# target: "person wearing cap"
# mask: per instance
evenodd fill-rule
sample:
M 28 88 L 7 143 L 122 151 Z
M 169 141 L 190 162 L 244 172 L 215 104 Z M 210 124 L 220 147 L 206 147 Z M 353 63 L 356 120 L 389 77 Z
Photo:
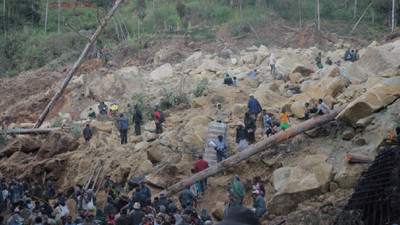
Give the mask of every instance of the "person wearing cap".
M 236 137 L 236 142 L 238 145 L 241 141 L 246 140 L 247 140 L 248 133 L 246 128 L 245 128 L 243 123 L 239 121 L 238 123 L 237 121 Z
M 145 185 L 146 183 L 145 179 L 144 181 L 143 179 L 140 183 L 140 192 L 145 198 L 146 199 L 145 206 L 151 205 L 151 193 L 150 188 L 149 188 Z
M 195 172 L 198 173 L 208 168 L 209 166 L 208 162 L 204 160 L 202 155 L 200 155 L 197 162 L 195 163 L 194 168 Z M 207 178 L 206 178 L 202 180 L 201 179 L 199 183 L 203 196 L 205 192 L 205 190 L 207 187 Z
M 255 141 L 256 122 L 256 120 L 255 119 L 251 117 L 249 112 L 247 112 L 245 113 L 244 124 L 247 131 L 247 139 L 249 143 L 249 144 L 253 144 Z
M 200 218 L 204 221 L 212 221 L 212 220 L 211 216 L 207 213 L 207 210 L 205 206 L 203 206 L 201 211 Z
M 225 214 L 222 222 L 217 225 L 261 225 L 261 223 L 259 219 L 255 213 L 251 210 L 245 207 L 240 206 L 236 206 L 228 209 Z
M 231 86 L 233 83 L 232 78 L 230 78 L 228 73 L 226 73 L 224 80 L 224 84 L 229 85 L 227 86 Z
M 127 208 L 131 210 L 133 208 L 134 208 L 136 202 L 137 202 L 141 205 L 140 206 L 144 207 L 146 203 L 146 200 L 143 194 L 141 193 L 140 188 L 141 187 L 137 187 L 135 191 L 135 192 L 132 193 L 132 196 L 128 205 L 124 206 L 124 208 Z
M 144 217 L 145 219 L 145 215 L 144 213 L 141 209 L 141 206 L 139 202 L 135 202 L 133 208 L 135 210 L 132 210 L 129 216 L 131 220 L 131 224 L 134 225 L 139 225 L 141 222 Z
M 223 158 L 228 158 L 229 156 L 225 150 L 227 149 L 227 145 L 225 141 L 224 142 L 223 137 L 222 135 L 218 135 L 218 139 L 215 143 L 216 146 L 215 147 L 217 157 L 217 161 L 218 163 L 222 161 Z
M 129 122 L 127 118 L 125 117 L 123 113 L 121 113 L 120 116 L 120 118 L 118 122 L 118 131 L 120 132 L 121 138 L 121 144 L 127 144 L 127 134 L 129 127 Z
M 258 115 L 262 110 L 262 108 L 259 102 L 254 96 L 253 94 L 250 94 L 250 99 L 248 101 L 248 105 L 247 103 L 248 108 L 248 112 L 252 118 L 254 118 L 256 121 Z
M 142 113 L 138 106 L 138 104 L 135 104 L 134 106 L 133 119 L 135 127 L 135 135 L 137 136 L 141 135 L 141 124 L 143 120 L 142 115 Z
M 252 192 L 253 202 L 253 208 L 252 210 L 256 213 L 257 217 L 261 218 L 261 216 L 267 212 L 266 206 L 265 202 L 263 198 L 260 194 L 260 192 L 259 190 L 255 190 Z
M 7 225 L 18 225 L 23 223 L 24 221 L 22 217 L 20 215 L 20 211 L 18 207 L 14 209 L 14 212 L 12 216 L 11 215 L 7 222 Z
M 220 103 L 217 103 L 216 111 L 215 112 L 216 118 L 216 122 L 221 123 L 222 123 L 223 119 L 222 106 Z
M 190 190 L 190 185 L 186 185 L 185 188 L 186 189 L 182 191 L 179 196 L 179 200 L 183 209 L 185 209 L 187 206 L 188 201 L 190 205 L 193 206 L 193 202 L 196 202 L 195 196 Z

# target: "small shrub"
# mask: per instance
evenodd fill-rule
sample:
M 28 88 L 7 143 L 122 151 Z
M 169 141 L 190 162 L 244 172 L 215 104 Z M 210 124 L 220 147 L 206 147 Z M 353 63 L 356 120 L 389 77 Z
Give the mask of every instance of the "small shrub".
M 71 129 L 71 134 L 75 139 L 79 139 L 82 135 L 83 130 L 81 126 L 80 125 L 76 125 L 76 124 L 72 126 Z
M 226 59 L 229 59 L 230 57 L 230 52 L 225 50 L 226 51 L 222 50 L 224 51 L 219 51 L 218 53 L 218 57 Z
M 155 111 L 153 107 L 148 103 L 145 102 L 146 98 L 146 96 L 142 93 L 135 93 L 132 98 L 133 102 L 133 104 L 137 104 L 139 109 L 143 112 L 142 113 L 143 121 L 146 122 L 152 119 L 153 115 Z
M 189 103 L 189 99 L 187 95 L 183 94 L 176 94 L 173 88 L 171 88 L 166 91 L 166 95 L 165 97 L 161 99 L 160 104 L 161 107 L 165 109 L 169 109 L 181 104 L 187 104 Z
M 50 127 L 63 127 L 67 126 L 71 124 L 71 121 L 68 119 L 64 118 L 60 118 L 58 119 L 50 125 L 52 126 Z
M 204 79 L 199 82 L 198 82 L 194 91 L 194 95 L 195 97 L 199 97 L 202 96 L 203 92 L 207 89 L 208 84 L 208 80 L 206 79 Z

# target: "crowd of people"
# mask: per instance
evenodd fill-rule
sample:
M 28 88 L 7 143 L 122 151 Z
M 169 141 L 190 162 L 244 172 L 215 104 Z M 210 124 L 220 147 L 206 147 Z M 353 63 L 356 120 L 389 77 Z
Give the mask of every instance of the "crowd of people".
M 358 50 L 350 50 L 350 48 L 348 48 L 345 53 L 343 57 L 345 62 L 355 62 L 359 60 L 360 58 L 360 54 L 359 56 Z M 322 60 L 322 54 L 323 53 L 319 52 L 315 59 L 317 67 L 320 69 L 324 68 L 323 67 Z M 334 64 L 338 66 L 341 66 L 341 62 L 340 60 L 333 62 L 330 57 L 327 57 L 325 63 L 327 65 L 331 66 Z

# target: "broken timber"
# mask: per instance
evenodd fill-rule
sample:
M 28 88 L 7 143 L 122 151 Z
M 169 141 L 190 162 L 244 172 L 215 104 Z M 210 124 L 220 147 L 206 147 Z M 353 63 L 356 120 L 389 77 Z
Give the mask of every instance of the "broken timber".
M 50 132 L 63 130 L 66 129 L 71 129 L 69 128 L 39 128 L 37 129 L 9 129 L 1 131 L 1 134 L 9 134 L 26 135 L 36 135 L 49 134 Z
M 218 173 L 226 171 L 229 168 L 236 165 L 242 161 L 247 159 L 256 154 L 266 150 L 268 146 L 269 147 L 273 145 L 284 141 L 292 137 L 302 133 L 330 122 L 335 119 L 338 114 L 347 106 L 343 105 L 338 108 L 333 110 L 328 114 L 317 117 L 306 121 L 290 128 L 285 131 L 282 131 L 255 144 L 250 146 L 244 150 L 226 159 L 214 166 L 202 171 L 167 188 L 159 194 L 165 194 L 167 197 L 177 193 L 185 188 L 186 185 L 190 185 L 204 179 L 214 175 Z
M 70 71 L 58 90 L 44 110 L 38 119 L 33 128 L 38 128 L 41 126 L 45 119 L 48 114 L 66 89 L 69 83 L 73 76 L 80 66 L 83 60 L 89 52 L 92 46 L 104 28 L 112 17 L 115 12 L 123 1 L 124 0 L 117 0 L 114 5 L 95 32 L 86 46 Z

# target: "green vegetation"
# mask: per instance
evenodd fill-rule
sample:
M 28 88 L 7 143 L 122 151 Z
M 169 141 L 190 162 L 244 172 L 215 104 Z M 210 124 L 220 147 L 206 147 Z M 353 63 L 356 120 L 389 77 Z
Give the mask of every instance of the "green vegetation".
M 152 117 L 155 111 L 153 107 L 148 103 L 145 101 L 150 100 L 146 98 L 144 94 L 140 93 L 137 93 L 132 96 L 133 104 L 137 104 L 140 109 L 141 109 L 142 113 L 143 121 L 146 122 L 152 120 Z M 127 119 L 131 119 L 133 118 L 129 118 Z
M 199 97 L 203 95 L 203 92 L 207 89 L 208 81 L 207 79 L 204 79 L 199 82 L 198 82 L 194 91 L 194 95 L 195 97 Z
M 152 0 L 130 0 L 123 4 L 100 36 L 93 51 L 107 46 L 111 54 L 115 53 L 120 46 L 129 44 L 139 47 L 155 33 L 159 37 L 155 42 L 170 38 L 170 34 L 183 35 L 187 41 L 197 41 L 207 39 L 217 39 L 216 30 L 225 29 L 240 38 L 248 35 L 252 32 L 249 28 L 249 24 L 256 29 L 272 23 L 277 14 L 298 25 L 298 0 L 247 0 L 242 3 L 242 18 L 239 12 L 239 0 L 154 0 L 154 9 Z M 6 1 L 6 10 L 0 9 L 0 77 L 11 77 L 17 75 L 20 71 L 38 68 L 50 63 L 50 69 L 55 69 L 74 61 L 80 53 L 87 40 L 76 34 L 72 27 L 77 31 L 84 30 L 95 30 L 98 26 L 98 18 L 102 19 L 113 4 L 115 0 L 80 0 L 78 6 L 74 5 L 77 1 L 62 1 L 60 33 L 58 30 L 58 5 L 56 0 L 50 0 L 48 16 L 47 33 L 44 32 L 46 1 L 18 0 Z M 357 21 L 353 18 L 354 2 L 350 0 L 320 0 L 321 28 L 342 35 L 348 35 L 351 27 Z M 383 33 L 389 31 L 391 0 L 375 1 L 364 17 L 359 26 L 353 34 L 369 40 L 376 38 Z M 315 0 L 301 0 L 301 10 L 303 21 L 316 22 Z M 359 18 L 371 1 L 358 1 L 356 18 Z M 396 0 L 396 21 L 400 23 L 400 1 Z M 268 44 L 267 40 L 262 40 L 255 45 Z
M 187 104 L 189 103 L 189 99 L 187 95 L 180 93 L 176 93 L 174 89 L 172 88 L 168 89 L 167 89 L 165 97 L 162 98 L 160 102 L 160 106 L 164 109 L 168 109 L 173 108 L 179 105 L 183 104 Z

